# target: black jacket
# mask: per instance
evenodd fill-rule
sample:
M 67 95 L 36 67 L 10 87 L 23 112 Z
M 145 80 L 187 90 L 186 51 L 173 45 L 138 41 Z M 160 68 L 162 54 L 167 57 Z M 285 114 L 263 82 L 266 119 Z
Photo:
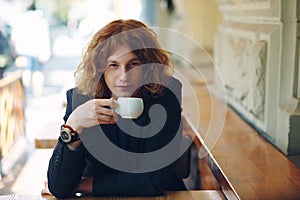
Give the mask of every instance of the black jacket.
M 177 136 L 182 134 L 181 109 L 181 83 L 177 80 L 172 78 L 163 95 L 144 102 L 144 113 L 137 119 L 133 120 L 135 124 L 128 125 L 125 131 L 119 128 L 119 123 L 127 125 L 127 119 L 119 119 L 118 124 L 106 125 L 101 125 L 85 129 L 81 137 L 82 144 L 76 151 L 72 151 L 59 139 L 49 163 L 47 175 L 49 188 L 52 194 L 59 198 L 71 197 L 75 188 L 82 176 L 93 176 L 93 195 L 98 196 L 132 196 L 141 195 L 145 196 L 162 195 L 164 191 L 179 190 L 186 190 L 181 178 L 177 174 L 175 169 L 176 161 L 169 155 L 177 155 L 179 149 L 180 141 Z M 142 155 L 160 150 L 173 141 L 173 145 L 171 149 L 154 154 L 156 156 L 150 160 L 136 159 L 127 158 L 122 154 L 118 155 L 114 154 L 110 146 L 109 150 L 103 146 L 107 144 L 99 141 L 104 141 L 107 139 L 115 147 L 124 149 L 124 150 Z M 76 107 L 93 98 L 94 97 L 77 94 L 75 89 L 67 90 L 67 104 L 66 113 L 63 119 L 66 121 L 71 113 Z M 135 132 L 142 132 L 143 136 L 131 135 L 124 133 L 134 129 Z M 164 113 L 156 112 L 154 106 L 160 111 L 163 106 L 166 116 L 166 121 L 164 121 Z M 151 132 L 155 131 L 163 123 L 157 134 L 146 136 Z M 102 160 L 104 157 L 110 159 L 113 164 L 107 162 Z M 129 166 L 129 169 L 122 170 L 124 166 Z M 163 166 L 158 168 L 155 164 L 160 164 Z M 168 163 L 168 157 L 173 161 Z M 160 104 L 162 107 L 156 107 Z

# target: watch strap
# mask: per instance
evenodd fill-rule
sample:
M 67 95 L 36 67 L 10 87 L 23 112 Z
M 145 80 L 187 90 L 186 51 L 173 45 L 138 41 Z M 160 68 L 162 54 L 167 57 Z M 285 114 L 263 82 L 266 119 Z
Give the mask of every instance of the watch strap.
M 71 138 L 69 142 L 68 140 L 68 142 L 63 139 L 62 136 L 61 137 L 62 141 L 66 143 L 67 144 L 73 143 L 74 142 L 80 139 L 79 134 L 71 127 L 67 125 L 62 125 L 61 128 L 61 135 L 62 133 L 62 132 L 66 132 L 67 131 L 70 135 Z
M 78 135 L 78 134 L 73 128 L 69 126 L 64 124 L 64 125 L 61 126 L 61 128 L 69 129 L 70 132 L 75 133 Z

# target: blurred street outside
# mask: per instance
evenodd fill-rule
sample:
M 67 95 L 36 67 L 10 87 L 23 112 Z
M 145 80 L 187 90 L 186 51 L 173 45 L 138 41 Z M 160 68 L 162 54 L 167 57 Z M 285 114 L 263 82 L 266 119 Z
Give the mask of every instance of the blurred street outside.
M 65 94 L 66 90 L 74 86 L 74 79 L 73 75 L 76 67 L 79 63 L 80 57 L 58 57 L 54 56 L 44 66 L 43 72 L 44 80 L 43 88 L 41 93 L 36 96 L 33 94 L 32 87 L 28 88 L 27 96 L 26 109 L 26 134 L 28 139 L 33 142 L 36 135 L 39 134 L 52 132 L 56 130 L 59 130 L 59 126 L 55 128 L 55 125 L 63 123 L 62 122 L 64 114 L 64 109 L 63 104 L 65 100 Z
M 4 161 L 5 163 L 3 171 L 7 173 L 0 182 L 0 194 L 8 194 L 12 193 L 25 194 L 39 194 L 43 186 L 43 183 L 46 179 L 46 175 L 48 162 L 52 152 L 52 149 L 35 149 L 34 144 L 34 140 L 36 136 L 40 136 L 44 134 L 49 135 L 51 134 L 58 137 L 60 125 L 63 123 L 63 118 L 65 109 L 63 105 L 66 100 L 65 91 L 74 86 L 74 82 L 73 73 L 80 60 L 80 56 L 53 56 L 44 66 L 42 73 L 44 80 L 41 93 L 35 97 L 32 86 L 28 86 L 26 97 L 25 107 L 26 131 L 26 141 L 21 141 L 16 145 L 19 145 L 18 152 L 12 152 L 12 156 L 10 156 L 9 160 Z M 29 175 L 34 175 L 34 177 L 29 177 Z

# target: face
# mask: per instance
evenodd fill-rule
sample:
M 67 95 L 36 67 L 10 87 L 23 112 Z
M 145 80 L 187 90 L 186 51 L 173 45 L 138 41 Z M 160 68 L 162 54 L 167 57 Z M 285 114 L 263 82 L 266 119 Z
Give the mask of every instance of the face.
M 143 71 L 141 65 L 142 65 L 142 61 L 138 59 L 138 57 L 133 53 L 132 53 L 130 48 L 126 45 L 122 45 L 106 60 L 106 68 L 104 72 L 104 78 L 107 85 L 114 97 L 128 97 L 133 96 L 135 91 L 138 87 L 142 86 L 143 76 Z

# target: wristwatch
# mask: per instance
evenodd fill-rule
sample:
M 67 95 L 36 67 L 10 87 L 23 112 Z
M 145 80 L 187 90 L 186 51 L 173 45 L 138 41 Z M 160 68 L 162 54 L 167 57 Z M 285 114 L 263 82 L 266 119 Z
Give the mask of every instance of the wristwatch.
M 66 125 L 62 125 L 61 127 L 60 136 L 61 140 L 66 144 L 69 144 L 74 142 L 80 139 L 80 138 L 77 132 L 70 127 L 71 126 Z

